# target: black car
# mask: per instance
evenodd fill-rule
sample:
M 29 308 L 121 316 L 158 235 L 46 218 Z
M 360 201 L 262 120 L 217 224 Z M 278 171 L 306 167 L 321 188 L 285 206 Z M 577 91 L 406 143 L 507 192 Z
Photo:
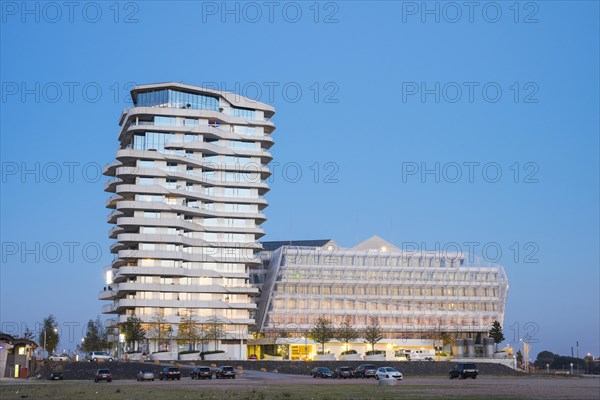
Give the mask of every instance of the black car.
M 457 364 L 449 373 L 449 378 L 452 379 L 456 378 L 463 379 L 469 378 L 476 379 L 478 375 L 478 370 L 475 364 L 469 363 L 464 364 Z
M 181 372 L 179 368 L 171 367 L 165 367 L 160 371 L 159 376 L 159 380 L 170 380 L 168 379 L 175 380 L 175 379 L 180 380 L 181 378 Z
M 334 374 L 329 368 L 325 367 L 316 367 L 312 369 L 311 374 L 314 378 L 320 377 L 321 378 L 333 378 Z
M 48 375 L 48 380 L 63 380 L 64 378 L 64 374 L 61 372 L 51 372 L 49 376 Z
M 374 378 L 376 374 L 377 368 L 375 365 L 369 364 L 361 364 L 356 368 L 355 372 L 355 376 L 358 378 L 369 378 L 373 377 Z
M 342 366 L 344 367 L 340 367 L 336 368 L 334 372 L 334 376 L 339 379 L 343 378 L 345 379 L 352 378 L 353 376 L 353 372 L 351 368 L 346 366 Z
M 212 369 L 209 367 L 204 367 L 200 366 L 202 367 L 196 367 L 191 371 L 190 376 L 191 374 L 191 379 L 212 379 Z
M 95 374 L 94 379 L 95 382 L 98 382 L 104 380 L 108 382 L 112 382 L 112 375 L 109 369 L 98 369 Z
M 230 378 L 235 379 L 235 371 L 233 367 L 229 366 L 222 366 L 217 369 L 215 376 L 217 379 Z

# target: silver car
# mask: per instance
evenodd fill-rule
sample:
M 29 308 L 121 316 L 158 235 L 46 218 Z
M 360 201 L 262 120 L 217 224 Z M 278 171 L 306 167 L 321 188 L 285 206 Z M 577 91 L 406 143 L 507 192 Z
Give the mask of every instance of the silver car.
M 49 361 L 58 361 L 60 362 L 65 361 L 69 361 L 69 356 L 65 354 L 57 355 L 59 354 L 54 354 L 50 356 L 49 357 Z
M 143 371 L 139 371 L 137 375 L 137 381 L 145 381 L 147 380 L 154 381 L 155 377 L 154 373 L 153 371 L 145 370 L 141 370 Z
M 392 367 L 379 367 L 376 372 L 375 377 L 377 380 L 382 379 L 392 379 L 402 380 L 403 378 L 402 373 Z
M 91 362 L 98 362 L 99 360 L 111 362 L 113 361 L 113 357 L 108 353 L 103 351 L 92 351 L 87 354 L 86 358 Z

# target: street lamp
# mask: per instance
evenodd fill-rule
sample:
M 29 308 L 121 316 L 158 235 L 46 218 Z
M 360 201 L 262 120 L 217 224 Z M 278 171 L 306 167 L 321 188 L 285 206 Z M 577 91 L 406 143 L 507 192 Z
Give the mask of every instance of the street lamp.
M 528 372 L 529 372 L 529 353 L 530 347 L 529 343 L 527 343 L 525 339 L 519 339 L 523 344 L 524 356 L 523 354 L 524 359 L 524 363 L 525 371 Z

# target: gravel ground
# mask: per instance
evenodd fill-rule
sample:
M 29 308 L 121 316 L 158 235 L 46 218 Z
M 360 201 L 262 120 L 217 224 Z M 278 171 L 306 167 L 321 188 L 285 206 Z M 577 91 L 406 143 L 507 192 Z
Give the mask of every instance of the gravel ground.
M 450 380 L 446 377 L 416 377 L 408 376 L 395 387 L 379 387 L 378 382 L 373 379 L 316 379 L 306 376 L 280 374 L 247 370 L 238 374 L 237 379 L 219 380 L 214 379 L 199 381 L 185 377 L 180 381 L 171 381 L 137 382 L 133 380 L 117 380 L 110 383 L 94 383 L 90 381 L 25 381 L 4 379 L 0 381 L 0 399 L 5 400 L 23 398 L 70 398 L 72 394 L 80 398 L 135 398 L 151 399 L 156 398 L 166 398 L 166 393 L 174 398 L 190 398 L 189 394 L 195 394 L 192 398 L 243 399 L 375 399 L 399 399 L 403 398 L 420 399 L 542 399 L 546 400 L 561 399 L 600 399 L 600 378 L 558 377 L 540 377 L 482 376 L 475 380 Z M 138 394 L 144 392 L 143 397 Z

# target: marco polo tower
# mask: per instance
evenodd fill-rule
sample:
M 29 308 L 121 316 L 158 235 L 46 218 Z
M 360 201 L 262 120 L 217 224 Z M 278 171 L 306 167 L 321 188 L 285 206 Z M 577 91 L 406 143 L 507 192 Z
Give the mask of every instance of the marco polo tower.
M 254 324 L 257 289 L 249 284 L 249 271 L 260 264 L 258 239 L 264 235 L 260 225 L 266 220 L 262 212 L 267 205 L 264 195 L 269 189 L 265 181 L 269 176 L 270 149 L 272 142 L 274 107 L 231 93 L 172 82 L 137 86 L 131 92 L 133 107 L 123 111 L 119 121 L 119 144 L 115 161 L 105 167 L 104 174 L 112 178 L 106 183 L 105 191 L 112 193 L 106 204 L 111 210 L 107 220 L 113 226 L 108 235 L 116 241 L 111 247 L 114 258 L 110 267 L 106 267 L 106 286 L 98 298 L 111 302 L 102 307 L 102 313 L 114 315 L 106 324 L 114 332 L 112 339 L 117 342 L 118 328 L 131 314 L 141 319 L 148 335 L 136 348 L 149 353 L 159 351 L 174 353 L 193 347 L 198 350 L 208 350 L 208 344 L 183 345 L 176 339 L 180 323 L 190 317 L 199 328 L 218 321 L 222 330 L 216 344 L 210 343 L 210 350 L 217 346 L 233 359 L 245 358 L 249 326 Z

